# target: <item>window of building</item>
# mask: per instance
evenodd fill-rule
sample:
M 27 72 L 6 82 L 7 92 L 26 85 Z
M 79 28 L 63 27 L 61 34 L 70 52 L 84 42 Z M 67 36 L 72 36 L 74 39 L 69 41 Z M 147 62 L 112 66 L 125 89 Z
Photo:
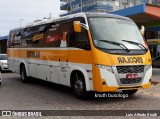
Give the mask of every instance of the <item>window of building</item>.
M 133 7 L 134 5 L 134 3 L 129 3 L 129 7 Z
M 148 0 L 148 3 L 151 4 L 155 1 L 152 0 Z
M 96 12 L 105 13 L 105 10 L 101 9 L 97 9 L 97 10 L 94 11 Z
M 120 6 L 120 2 L 119 1 L 115 1 L 115 6 L 119 7 Z

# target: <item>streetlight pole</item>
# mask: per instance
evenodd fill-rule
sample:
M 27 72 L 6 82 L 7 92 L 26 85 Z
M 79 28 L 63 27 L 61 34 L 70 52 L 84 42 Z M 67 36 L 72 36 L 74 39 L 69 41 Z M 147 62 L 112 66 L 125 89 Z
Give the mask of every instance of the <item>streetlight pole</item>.
M 22 20 L 23 20 L 25 19 L 20 19 L 20 27 L 21 25 Z

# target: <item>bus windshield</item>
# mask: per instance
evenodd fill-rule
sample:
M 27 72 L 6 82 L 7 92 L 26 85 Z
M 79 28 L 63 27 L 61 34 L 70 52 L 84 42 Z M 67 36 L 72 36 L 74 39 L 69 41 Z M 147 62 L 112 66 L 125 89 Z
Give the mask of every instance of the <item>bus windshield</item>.
M 97 47 L 105 49 L 134 49 L 143 50 L 146 48 L 142 45 L 144 44 L 144 40 L 138 28 L 135 24 L 134 22 L 128 20 L 112 18 L 89 18 L 89 22 L 93 39 L 94 45 Z

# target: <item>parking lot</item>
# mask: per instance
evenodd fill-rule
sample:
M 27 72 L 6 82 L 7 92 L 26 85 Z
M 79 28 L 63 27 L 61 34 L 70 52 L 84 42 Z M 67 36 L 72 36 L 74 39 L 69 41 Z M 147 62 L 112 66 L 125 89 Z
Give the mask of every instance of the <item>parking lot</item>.
M 154 74 L 153 79 L 154 83 L 152 84 L 151 88 L 144 90 L 139 90 L 134 96 L 130 96 L 126 98 L 120 97 L 121 98 L 116 97 L 112 98 L 111 97 L 101 98 L 94 97 L 94 98 L 87 100 L 80 100 L 75 98 L 72 94 L 72 92 L 70 88 L 35 79 L 31 79 L 29 83 L 23 83 L 21 82 L 19 74 L 17 74 L 9 72 L 5 72 L 2 74 L 3 78 L 2 85 L 0 89 L 0 110 L 127 110 L 125 109 L 134 110 L 159 110 L 160 105 L 159 100 L 160 102 L 160 83 L 158 83 L 158 79 L 157 79 L 160 75 L 158 72 L 160 72 L 160 70 L 158 69 L 154 69 L 153 76 Z

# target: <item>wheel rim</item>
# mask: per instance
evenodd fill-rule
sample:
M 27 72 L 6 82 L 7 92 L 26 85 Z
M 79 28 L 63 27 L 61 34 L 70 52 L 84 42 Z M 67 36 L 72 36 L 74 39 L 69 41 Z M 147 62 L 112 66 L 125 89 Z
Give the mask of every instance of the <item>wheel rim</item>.
M 82 91 L 83 93 L 84 87 L 83 80 L 79 77 L 78 76 L 76 72 L 76 78 L 75 76 L 76 79 L 74 83 L 74 88 L 75 90 L 79 95 Z

